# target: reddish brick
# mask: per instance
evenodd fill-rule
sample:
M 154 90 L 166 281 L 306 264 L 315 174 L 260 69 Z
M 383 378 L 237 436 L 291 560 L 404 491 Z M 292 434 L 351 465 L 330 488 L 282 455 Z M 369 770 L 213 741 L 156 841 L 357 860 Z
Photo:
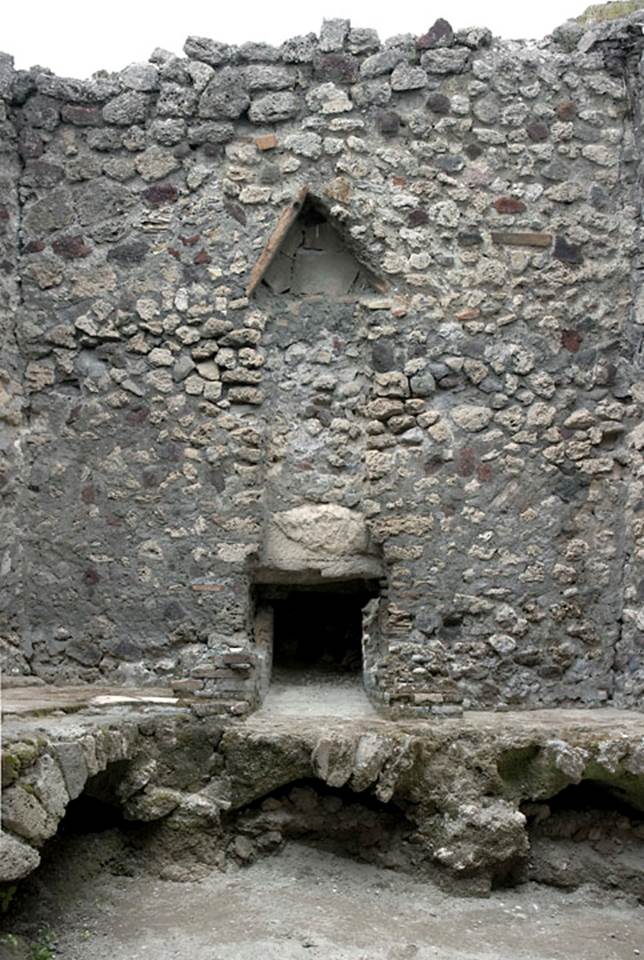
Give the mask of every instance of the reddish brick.
M 178 195 L 178 189 L 173 185 L 167 183 L 163 184 L 155 184 L 142 192 L 143 198 L 152 206 L 159 206 L 168 203 L 176 202 Z
M 503 214 L 514 214 L 523 212 L 526 208 L 525 203 L 519 199 L 508 196 L 500 196 L 494 202 L 494 206 L 498 213 Z
M 455 318 L 460 321 L 468 321 L 476 319 L 480 316 L 480 309 L 477 307 L 473 308 L 467 308 L 461 311 L 457 314 Z
M 564 329 L 561 333 L 561 343 L 564 348 L 573 353 L 577 353 L 583 341 L 583 337 L 578 331 L 571 329 Z
M 264 151 L 275 149 L 278 145 L 278 137 L 274 134 L 269 134 L 265 135 L 261 135 L 255 138 L 255 143 L 259 150 Z
M 87 257 L 91 253 L 91 249 L 86 243 L 84 239 L 80 234 L 75 236 L 61 237 L 53 241 L 52 248 L 55 253 L 65 259 L 70 260 Z
M 572 120 L 575 118 L 577 110 L 576 105 L 574 101 L 568 100 L 560 102 L 557 106 L 557 114 L 559 119 L 567 121 Z

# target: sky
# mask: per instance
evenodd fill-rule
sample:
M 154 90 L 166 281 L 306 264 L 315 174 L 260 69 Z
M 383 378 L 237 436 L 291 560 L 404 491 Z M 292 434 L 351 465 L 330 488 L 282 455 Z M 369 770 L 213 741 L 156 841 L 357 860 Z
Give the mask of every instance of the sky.
M 0 27 L 0 49 L 13 55 L 20 70 L 37 64 L 63 75 L 85 79 L 98 69 L 119 70 L 130 63 L 146 60 L 156 46 L 180 54 L 186 36 L 193 34 L 235 44 L 251 40 L 278 44 L 290 37 L 309 32 L 318 32 L 323 18 L 342 17 L 351 20 L 353 26 L 377 28 L 382 39 L 401 33 L 423 34 L 439 16 L 447 18 L 455 29 L 467 26 L 487 26 L 499 37 L 537 39 L 551 32 L 557 25 L 585 10 L 587 0 L 540 0 L 535 4 L 519 0 L 490 0 L 483 4 L 474 0 L 453 0 L 435 6 L 418 0 L 395 0 L 386 4 L 372 0 L 237 0 L 112 0 L 31 0 L 23 4 L 18 0 L 5 0 Z

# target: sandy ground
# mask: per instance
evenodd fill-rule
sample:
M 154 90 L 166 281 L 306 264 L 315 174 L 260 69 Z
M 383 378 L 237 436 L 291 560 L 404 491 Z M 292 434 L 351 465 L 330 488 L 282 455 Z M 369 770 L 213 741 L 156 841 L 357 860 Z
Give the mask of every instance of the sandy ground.
M 59 960 L 312 960 L 524 960 L 632 960 L 644 951 L 644 907 L 627 898 L 586 887 L 572 893 L 530 884 L 482 900 L 451 897 L 426 882 L 293 843 L 276 856 L 262 860 L 251 867 L 184 884 L 103 873 L 80 884 L 73 871 L 60 866 L 60 880 L 29 901 L 28 915 L 12 928 L 26 933 L 25 922 L 33 939 L 51 944 Z
M 360 677 L 349 675 L 342 677 L 335 675 L 326 677 L 315 674 L 298 673 L 295 677 L 285 673 L 276 672 L 266 697 L 257 715 L 262 717 L 283 716 L 333 716 L 347 718 L 378 718 L 378 714 L 369 701 L 362 685 Z

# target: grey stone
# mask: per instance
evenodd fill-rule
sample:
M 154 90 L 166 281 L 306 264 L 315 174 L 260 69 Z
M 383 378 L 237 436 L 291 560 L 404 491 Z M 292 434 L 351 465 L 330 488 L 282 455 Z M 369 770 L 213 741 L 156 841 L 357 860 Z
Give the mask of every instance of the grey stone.
M 250 98 L 243 84 L 242 75 L 236 70 L 232 68 L 224 68 L 215 75 L 203 92 L 199 101 L 198 112 L 200 117 L 218 119 L 237 119 L 246 111 L 250 103 Z
M 349 33 L 350 27 L 350 21 L 337 18 L 323 21 L 320 34 L 319 47 L 322 52 L 332 52 L 341 50 Z
M 475 27 L 460 29 L 455 33 L 454 38 L 456 43 L 474 50 L 488 47 L 491 45 L 493 37 L 492 31 L 487 28 Z
M 317 42 L 317 37 L 313 32 L 309 34 L 292 38 L 286 41 L 280 49 L 282 60 L 286 63 L 309 63 L 313 61 L 314 56 L 318 49 Z
M 300 107 L 300 100 L 295 94 L 288 92 L 268 94 L 252 101 L 249 111 L 249 119 L 254 123 L 272 123 L 290 119 L 298 114 Z
M 187 118 L 193 116 L 198 100 L 198 94 L 196 90 L 173 83 L 162 83 L 159 96 L 156 105 L 156 113 L 162 117 L 172 117 Z
M 290 89 L 295 85 L 296 79 L 295 74 L 285 68 L 269 65 L 253 65 L 246 68 L 244 74 L 246 87 L 249 91 L 254 92 L 258 90 L 279 90 Z
M 234 135 L 234 126 L 228 122 L 220 122 L 210 121 L 188 126 L 188 142 L 193 145 L 198 145 L 206 143 L 217 144 L 225 143 L 233 139 Z
M 386 74 L 391 73 L 398 64 L 407 62 L 407 55 L 405 50 L 399 49 L 389 49 L 374 54 L 366 58 L 362 63 L 360 69 L 360 76 L 364 79 L 369 79 Z
M 135 63 L 130 65 L 120 72 L 120 77 L 124 86 L 130 89 L 143 92 L 152 91 L 158 89 L 159 83 L 159 71 L 156 65 L 152 63 Z
M 427 73 L 442 75 L 463 73 L 467 69 L 470 57 L 469 50 L 458 47 L 444 48 L 427 50 L 421 57 L 421 66 Z
M 352 28 L 349 32 L 346 44 L 348 49 L 352 54 L 359 55 L 370 54 L 376 52 L 380 49 L 380 42 L 378 33 L 375 29 L 367 28 Z
M 99 103 L 116 96 L 123 89 L 118 77 L 105 74 L 98 74 L 88 80 L 81 81 L 76 79 L 59 77 L 47 72 L 39 72 L 36 76 L 35 80 L 38 91 L 57 100 L 75 103 Z
M 195 368 L 195 363 L 189 356 L 181 356 L 175 363 L 173 367 L 173 376 L 176 381 L 179 382 L 183 381 Z
M 413 375 L 410 379 L 410 386 L 412 394 L 419 397 L 427 397 L 432 395 L 436 389 L 436 383 L 434 377 L 428 372 Z
M 320 112 L 324 114 L 333 114 L 352 111 L 353 105 L 346 91 L 338 87 L 332 83 L 325 83 L 311 89 L 306 96 L 306 102 L 309 109 Z
M 37 95 L 30 98 L 27 102 L 22 111 L 23 119 L 33 127 L 49 130 L 55 129 L 58 125 L 60 117 L 60 108 L 58 102 L 48 96 Z
M 191 59 L 202 61 L 214 67 L 220 66 L 229 62 L 232 56 L 232 48 L 225 44 L 206 38 L 194 36 L 189 36 L 185 41 L 183 49 L 187 57 Z
M 62 819 L 69 800 L 69 796 L 61 768 L 51 754 L 42 754 L 21 783 L 29 788 L 42 804 L 49 815 L 56 821 Z
M 238 57 L 241 62 L 258 63 L 272 63 L 279 62 L 280 58 L 280 49 L 265 43 L 247 42 L 238 47 Z
M 14 78 L 14 58 L 6 53 L 0 52 L 0 97 L 7 98 L 10 96 L 12 90 Z
M 186 122 L 184 118 L 167 118 L 154 120 L 150 126 L 150 131 L 153 138 L 159 143 L 165 146 L 172 146 L 182 141 L 186 135 Z
M 69 191 L 65 188 L 56 188 L 42 199 L 37 201 L 27 208 L 24 218 L 24 226 L 27 233 L 32 236 L 41 236 L 67 227 L 74 222 L 75 216 Z
M 3 791 L 2 798 L 2 822 L 3 828 L 11 831 L 35 845 L 40 846 L 56 832 L 57 824 L 56 819 L 49 815 L 38 799 L 21 784 L 16 784 Z
M 2 830 L 0 834 L 0 883 L 7 883 L 22 879 L 35 870 L 40 862 L 40 855 L 32 846 Z
M 428 82 L 427 74 L 423 68 L 402 62 L 395 67 L 391 76 L 391 86 L 394 91 L 405 91 L 409 90 L 420 89 L 427 86 Z
M 128 90 L 107 103 L 102 111 L 103 118 L 106 122 L 123 126 L 128 126 L 145 120 L 147 113 L 149 100 L 146 94 L 133 90 Z
M 55 745 L 55 753 L 64 776 L 65 784 L 70 800 L 76 799 L 81 794 L 88 777 L 88 770 L 84 754 L 78 742 L 60 742 Z
M 123 214 L 133 204 L 134 200 L 128 188 L 123 185 L 102 177 L 83 184 L 79 189 L 76 195 L 76 208 L 81 225 L 86 226 Z

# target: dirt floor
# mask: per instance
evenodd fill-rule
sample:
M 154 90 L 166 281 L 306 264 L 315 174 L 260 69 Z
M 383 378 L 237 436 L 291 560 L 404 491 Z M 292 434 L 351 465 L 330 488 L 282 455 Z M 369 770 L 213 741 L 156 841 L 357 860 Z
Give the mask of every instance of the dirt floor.
M 306 717 L 330 715 L 348 718 L 377 718 L 378 714 L 369 701 L 362 685 L 361 678 L 349 673 L 344 677 L 333 674 L 326 676 L 315 673 L 282 671 L 275 671 L 267 696 L 258 712 L 262 716 L 302 716 Z
M 51 865 L 46 885 L 34 886 L 13 929 L 62 960 L 302 960 L 565 960 L 631 960 L 644 952 L 644 908 L 629 898 L 585 887 L 571 893 L 533 884 L 494 893 L 488 900 L 464 899 L 447 895 L 426 882 L 291 842 L 280 854 L 225 874 L 215 873 L 199 882 L 179 883 L 95 870 L 101 857 L 101 842 L 85 836 L 76 847 L 76 862 L 67 858 Z

